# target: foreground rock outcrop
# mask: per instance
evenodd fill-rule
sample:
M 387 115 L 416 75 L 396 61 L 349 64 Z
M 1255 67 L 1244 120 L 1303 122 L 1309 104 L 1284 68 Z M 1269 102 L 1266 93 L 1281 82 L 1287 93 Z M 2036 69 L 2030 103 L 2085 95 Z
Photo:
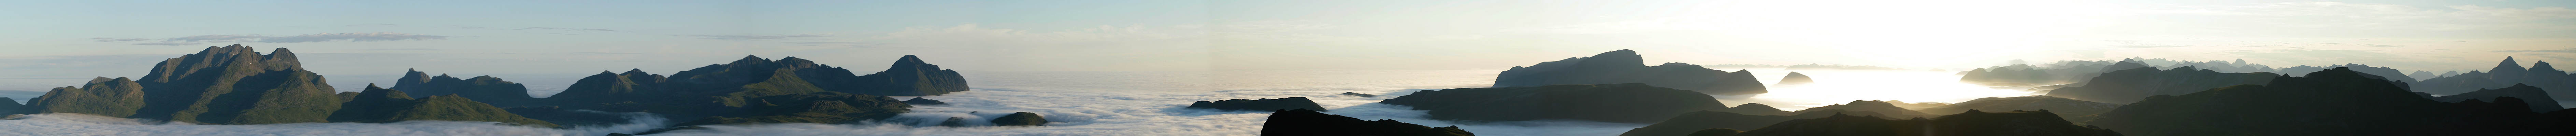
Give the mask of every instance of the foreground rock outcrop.
M 2115 109 L 2086 124 L 2124 132 L 2131 135 L 2164 136 L 2197 135 L 2493 135 L 2572 135 L 2565 129 L 2540 129 L 2546 126 L 2569 124 L 2533 112 L 2518 98 L 2497 98 L 2490 102 L 2475 100 L 2452 103 L 2439 102 L 2408 91 L 2397 82 L 2344 68 L 2336 68 L 2309 73 L 2304 77 L 2277 77 L 2265 85 L 2242 85 L 2225 87 L 2177 96 L 2159 95 Z
M 2102 103 L 2039 95 L 2037 96 L 2009 97 L 1993 97 L 1981 98 L 1945 106 L 1923 109 L 1919 111 L 1935 114 L 1954 114 L 1972 110 L 1991 111 L 2015 111 L 2019 110 L 2036 111 L 2048 111 L 2058 114 L 2066 120 L 2076 122 L 2091 121 L 2092 117 L 2086 116 L 2107 112 L 2120 106 L 2119 104 Z
M 2058 115 L 2047 111 L 2018 111 L 1993 113 L 1971 110 L 1963 113 L 1943 116 L 1929 119 L 1918 118 L 1901 120 L 1894 120 L 1872 117 L 1837 115 L 1822 118 L 1790 120 L 1757 129 L 1734 134 L 1736 136 L 1813 136 L 1836 135 L 1865 136 L 2120 136 L 2120 133 L 2109 130 L 2074 125 L 2067 121 L 2061 120 Z
M 1896 106 L 1895 104 L 1884 101 L 1866 101 L 1856 100 L 1845 104 L 1839 104 L 1810 108 L 1794 112 L 1794 114 L 1804 114 L 1822 111 L 1829 112 L 1849 111 L 1858 112 L 1866 112 L 1881 113 L 1889 117 L 1903 118 L 1920 117 L 1927 117 L 1933 115 L 1931 114 L 1912 110 Z
M 1270 115 L 1264 123 L 1260 135 L 1271 136 L 1352 136 L 1369 135 L 1392 136 L 1470 136 L 1475 134 L 1460 129 L 1455 126 L 1443 127 L 1430 127 L 1390 120 L 1369 121 L 1345 116 L 1326 114 L 1311 110 L 1297 109 L 1276 111 Z
M 1790 120 L 1820 118 L 1840 115 L 1874 117 L 1889 117 L 1885 115 L 1875 112 L 1833 110 L 1814 110 L 1792 115 L 1772 115 L 1750 114 L 1716 111 L 1701 111 L 1685 113 L 1660 122 L 1643 127 L 1632 129 L 1619 135 L 1622 136 L 1666 136 L 1691 134 L 1708 129 L 1719 128 L 1734 130 L 1747 129 L 1755 129 Z
M 1659 87 L 1636 83 L 1624 84 L 1574 85 L 1557 85 L 1530 87 L 1466 88 L 1418 91 L 1411 94 L 1380 101 L 1384 104 L 1408 106 L 1415 110 L 1427 110 L 1431 119 L 1477 121 L 1513 121 L 1547 119 L 1570 119 L 1618 122 L 1645 123 L 1658 121 L 1686 112 L 1727 108 L 1711 96 L 1690 91 Z
M 1667 63 L 1655 66 L 1644 66 L 1641 56 L 1630 50 L 1618 50 L 1587 57 L 1569 58 L 1557 61 L 1543 62 L 1525 67 L 1515 67 L 1498 74 L 1493 87 L 1528 87 L 1537 86 L 1642 83 L 1651 85 L 1718 95 L 1738 95 L 1767 93 L 1767 89 L 1748 72 L 1742 70 L 1731 72 L 1709 69 L 1700 66 L 1683 63 Z
M 889 118 L 901 113 L 909 112 L 910 106 L 890 97 L 829 92 L 769 96 L 746 99 L 749 103 L 739 110 L 678 124 L 680 126 L 726 124 L 779 123 L 811 123 L 836 124 Z
M 1240 99 L 1235 99 L 1215 101 L 1197 101 L 1185 108 L 1228 110 L 1268 111 L 1294 109 L 1304 109 L 1320 111 L 1327 111 L 1309 98 L 1301 97 L 1287 97 L 1289 98 L 1271 99 L 1264 98 L 1256 100 Z

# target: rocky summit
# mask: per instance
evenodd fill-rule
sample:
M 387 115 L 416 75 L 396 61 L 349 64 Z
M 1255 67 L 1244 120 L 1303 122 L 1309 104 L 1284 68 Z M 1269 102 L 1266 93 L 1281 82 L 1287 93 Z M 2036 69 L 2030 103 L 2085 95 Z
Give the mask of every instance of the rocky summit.
M 1685 63 L 1667 63 L 1655 66 L 1644 66 L 1641 56 L 1630 50 L 1618 50 L 1587 57 L 1568 58 L 1563 60 L 1544 62 L 1524 67 L 1514 67 L 1499 74 L 1492 87 L 1525 87 L 1540 86 L 1638 83 L 1717 95 L 1738 95 L 1767 93 L 1767 88 L 1748 72 L 1742 70 L 1731 72 L 1711 69 Z

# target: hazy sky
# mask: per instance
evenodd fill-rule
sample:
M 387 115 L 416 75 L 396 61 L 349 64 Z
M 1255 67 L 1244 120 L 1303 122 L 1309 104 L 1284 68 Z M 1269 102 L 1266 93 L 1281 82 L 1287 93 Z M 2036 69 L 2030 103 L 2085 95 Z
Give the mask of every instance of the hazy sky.
M 2278 67 L 2356 63 L 2429 71 L 2484 69 L 2507 55 L 2532 60 L 2576 61 L 2576 7 L 2576 2 L 2531 0 L 2373 1 L 2076 1 L 2061 0 L 1951 1 L 1894 0 L 1890 1 L 1365 1 L 534 1 L 35 1 L 0 4 L 0 49 L 0 78 L 139 77 L 155 62 L 212 46 L 239 44 L 263 48 L 292 47 L 313 71 L 327 75 L 394 75 L 406 68 L 457 74 L 582 74 L 636 68 L 663 74 L 754 55 L 772 58 L 793 56 L 863 71 L 881 69 L 900 55 L 920 55 L 932 63 L 963 71 L 1246 70 L 1301 69 L 1440 69 L 1503 68 L 1621 49 L 1637 49 L 1651 62 L 1684 62 L 1698 64 L 1832 64 L 1954 69 L 1995 65 L 2011 59 L 2048 60 L 2140 57 L 2197 60 L 2243 59 Z

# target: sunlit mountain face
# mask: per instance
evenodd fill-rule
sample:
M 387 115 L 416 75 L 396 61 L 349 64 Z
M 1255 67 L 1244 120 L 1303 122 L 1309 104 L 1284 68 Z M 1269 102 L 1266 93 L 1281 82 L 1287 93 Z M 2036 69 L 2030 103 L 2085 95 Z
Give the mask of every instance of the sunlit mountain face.
M 1859 136 L 2576 135 L 2576 76 L 2554 65 L 2576 59 L 2576 1 L 2328 1 L 1866 0 L 1840 1 L 1756 0 L 1472 1 L 1440 0 L 1355 1 L 787 1 L 58 1 L 1 3 L 0 42 L 0 135 L 551 135 L 582 136 L 679 135 L 1077 135 L 1225 135 L 1774 136 L 1853 135 Z

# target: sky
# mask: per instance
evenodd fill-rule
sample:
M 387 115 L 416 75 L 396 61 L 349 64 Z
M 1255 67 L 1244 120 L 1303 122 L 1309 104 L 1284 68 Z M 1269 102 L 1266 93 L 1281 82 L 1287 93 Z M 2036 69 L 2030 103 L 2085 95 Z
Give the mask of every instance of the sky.
M 1963 69 L 2003 64 L 2008 60 L 2099 60 L 2136 57 L 2194 60 L 2243 60 L 2279 67 L 2356 63 L 2435 72 L 2486 69 L 2508 55 L 2523 61 L 2576 61 L 2576 5 L 2576 1 L 2505 0 L 2373 1 L 2178 0 L 2174 1 L 1967 0 L 1955 1 L 1878 0 L 1784 1 L 1688 0 L 1660 1 L 1323 1 L 31 1 L 0 5 L 0 57 L 0 79 L 86 79 L 90 77 L 140 77 L 157 61 L 214 46 L 237 44 L 263 48 L 292 48 L 312 71 L 334 77 L 396 75 L 406 69 L 466 75 L 576 75 L 632 69 L 668 73 L 754 55 L 767 58 L 797 57 L 861 71 L 881 69 L 902 55 L 919 55 L 928 62 L 961 71 L 1168 71 L 1350 69 L 1476 69 L 1505 68 L 1632 48 L 1652 62 L 1681 62 L 1697 64 L 1836 64 L 1928 69 Z

